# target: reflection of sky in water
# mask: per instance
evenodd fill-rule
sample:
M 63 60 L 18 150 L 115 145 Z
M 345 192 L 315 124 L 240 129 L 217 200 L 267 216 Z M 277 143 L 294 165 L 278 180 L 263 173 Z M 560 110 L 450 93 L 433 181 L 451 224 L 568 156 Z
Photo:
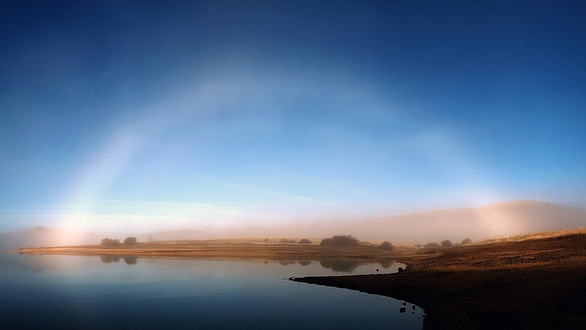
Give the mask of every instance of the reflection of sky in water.
M 400 314 L 401 301 L 352 291 L 291 282 L 283 279 L 292 276 L 339 274 L 333 269 L 348 266 L 340 261 L 328 261 L 326 269 L 319 261 L 227 261 L 130 258 L 108 259 L 108 264 L 98 257 L 54 256 L 37 256 L 9 254 L 0 254 L 0 315 L 6 324 L 11 324 L 16 328 L 46 327 L 95 328 L 123 328 L 133 326 L 141 328 L 230 328 L 234 327 L 249 328 L 314 329 L 371 327 L 420 328 L 422 312 L 418 307 L 413 315 L 410 308 L 407 313 Z M 382 272 L 390 272 L 396 264 L 385 268 L 380 263 L 351 265 L 357 273 L 373 273 L 377 268 Z

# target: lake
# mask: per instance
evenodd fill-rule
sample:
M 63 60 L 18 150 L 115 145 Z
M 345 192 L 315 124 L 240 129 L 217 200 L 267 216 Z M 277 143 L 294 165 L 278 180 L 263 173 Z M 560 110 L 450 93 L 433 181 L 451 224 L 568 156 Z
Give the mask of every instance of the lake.
M 387 261 L 380 262 L 348 260 L 299 261 L 249 260 L 210 260 L 80 256 L 22 255 L 11 253 L 0 253 L 0 315 L 3 329 L 180 329 L 360 329 L 422 329 L 423 312 L 419 307 L 403 306 L 401 301 L 354 291 L 292 282 L 286 278 L 315 275 L 365 274 L 396 272 L 398 264 Z M 406 311 L 400 312 L 400 307 L 406 307 Z

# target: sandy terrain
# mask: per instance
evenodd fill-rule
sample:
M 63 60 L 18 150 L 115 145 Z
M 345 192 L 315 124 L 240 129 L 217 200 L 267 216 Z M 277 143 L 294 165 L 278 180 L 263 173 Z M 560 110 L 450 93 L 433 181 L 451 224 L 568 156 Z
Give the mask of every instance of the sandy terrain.
M 385 275 L 347 276 L 299 278 L 293 280 L 301 282 L 346 288 L 387 296 L 417 304 L 426 311 L 424 326 L 429 329 L 448 328 L 473 329 L 526 328 L 539 329 L 583 329 L 586 322 L 586 236 L 583 232 L 571 235 L 529 240 L 456 247 L 446 250 L 440 255 L 427 256 L 423 255 L 399 257 L 399 261 L 409 265 L 406 271 L 397 274 Z

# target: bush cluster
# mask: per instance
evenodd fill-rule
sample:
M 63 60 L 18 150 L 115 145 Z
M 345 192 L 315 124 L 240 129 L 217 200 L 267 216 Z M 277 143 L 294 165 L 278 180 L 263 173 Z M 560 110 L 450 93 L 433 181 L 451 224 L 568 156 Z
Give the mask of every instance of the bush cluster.
M 322 240 L 320 244 L 322 246 L 327 246 L 348 247 L 356 246 L 360 245 L 360 243 L 356 238 L 351 235 L 336 235 L 331 238 L 327 238 Z
M 116 239 L 105 238 L 101 240 L 100 245 L 103 246 L 113 246 L 122 244 L 118 241 L 120 240 Z M 135 237 L 128 237 L 124 240 L 123 244 L 126 245 L 132 245 L 137 244 L 137 238 Z
M 127 245 L 132 245 L 137 244 L 137 238 L 135 237 L 128 237 L 124 240 L 124 244 Z
M 378 247 L 383 250 L 388 251 L 392 251 L 394 247 L 389 241 L 385 241 L 378 246 Z
M 441 242 L 441 246 L 444 247 L 452 247 L 452 242 L 449 240 L 445 240 Z
M 116 239 L 105 238 L 101 240 L 100 245 L 103 246 L 108 246 L 119 245 L 120 243 L 121 242 L 117 239 Z

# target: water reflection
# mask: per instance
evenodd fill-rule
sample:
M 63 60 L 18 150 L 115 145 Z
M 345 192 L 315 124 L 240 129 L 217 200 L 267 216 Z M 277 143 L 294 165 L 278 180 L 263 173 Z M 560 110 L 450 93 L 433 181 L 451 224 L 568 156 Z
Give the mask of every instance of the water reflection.
M 331 269 L 336 272 L 345 272 L 350 273 L 356 269 L 359 265 L 359 262 L 351 260 L 321 260 L 320 263 L 323 268 L 326 268 Z
M 423 312 L 420 308 L 413 310 L 410 305 L 402 306 L 401 301 L 352 291 L 303 284 L 282 279 L 293 276 L 333 275 L 337 271 L 360 273 L 373 273 L 375 269 L 389 265 L 388 273 L 396 269 L 397 264 L 366 260 L 328 260 L 324 262 L 304 259 L 279 261 L 275 259 L 235 260 L 178 259 L 168 258 L 144 258 L 102 255 L 95 257 L 0 254 L 0 314 L 5 328 L 42 329 L 126 329 L 133 327 L 144 329 L 188 329 L 193 328 L 230 329 L 278 327 L 283 330 L 314 329 L 354 329 L 383 327 L 420 329 Z M 407 312 L 399 312 L 403 306 Z
M 278 262 L 277 263 L 284 266 L 295 265 L 307 266 L 311 265 L 315 262 L 323 268 L 335 272 L 333 273 L 364 274 L 368 274 L 383 273 L 378 268 L 386 269 L 385 273 L 390 273 L 397 272 L 398 267 L 405 265 L 399 264 L 392 260 L 383 259 L 379 260 L 363 259 L 349 259 L 328 259 L 310 260 L 304 259 L 300 260 L 294 259 L 280 259 L 276 261 L 272 260 L 264 260 L 265 265 L 266 264 Z
M 113 263 L 117 263 L 120 261 L 120 257 L 119 256 L 111 255 L 101 255 L 100 258 L 101 262 L 106 264 Z
M 277 260 L 263 260 L 263 264 L 275 263 L 275 262 L 283 266 L 296 265 L 307 266 L 312 265 L 315 261 L 324 269 L 330 270 L 337 273 L 349 273 L 347 274 L 360 273 L 368 274 L 375 273 L 380 273 L 379 268 L 387 269 L 387 273 L 396 272 L 399 266 L 395 261 L 384 259 L 374 261 L 369 259 L 330 259 L 312 260 L 282 259 Z M 138 263 L 138 257 L 133 257 L 129 256 L 123 257 L 116 255 L 100 255 L 99 257 L 101 262 L 105 264 L 119 263 L 122 258 L 125 264 L 130 265 L 134 265 Z M 147 260 L 164 260 L 157 258 L 155 259 L 149 258 Z
M 138 260 L 137 259 L 139 258 L 135 257 L 124 257 L 124 260 L 127 265 L 133 265 L 137 264 Z
M 279 263 L 284 266 L 291 265 L 293 265 L 297 263 L 297 261 L 293 260 L 279 260 Z
M 356 274 L 366 274 L 389 273 L 397 272 L 398 267 L 404 267 L 404 265 L 391 260 L 383 259 L 379 260 L 363 259 L 349 259 L 323 259 L 319 260 L 299 259 L 285 259 L 277 260 L 273 259 L 259 260 L 237 260 L 248 262 L 253 262 L 262 263 L 266 265 L 278 265 L 296 270 L 290 272 L 290 276 L 300 275 L 304 274 L 308 276 L 319 275 L 333 275 L 337 273 Z M 72 264 L 68 259 L 62 256 L 40 255 L 5 253 L 0 260 L 0 269 L 4 267 L 17 268 L 34 272 L 41 272 L 48 269 L 65 268 L 69 268 L 78 263 L 90 263 L 98 258 L 92 257 L 75 257 L 76 263 Z M 97 256 L 102 264 L 120 264 L 122 260 L 125 265 L 133 266 L 139 264 L 139 259 L 144 263 L 155 263 L 161 265 L 173 265 L 173 267 L 190 267 L 203 261 L 196 259 L 183 259 L 178 262 L 170 262 L 174 259 L 164 258 L 143 258 L 131 256 L 105 255 Z M 297 274 L 297 270 L 303 269 L 300 274 Z
M 113 263 L 119 263 L 121 258 L 120 256 L 114 255 L 100 255 L 100 259 L 102 263 L 108 264 Z M 139 258 L 135 257 L 122 257 L 122 258 L 127 265 L 133 265 L 137 264 Z
M 395 262 L 390 260 L 382 259 L 384 260 L 379 260 L 378 262 L 383 268 L 387 269 L 391 267 Z

